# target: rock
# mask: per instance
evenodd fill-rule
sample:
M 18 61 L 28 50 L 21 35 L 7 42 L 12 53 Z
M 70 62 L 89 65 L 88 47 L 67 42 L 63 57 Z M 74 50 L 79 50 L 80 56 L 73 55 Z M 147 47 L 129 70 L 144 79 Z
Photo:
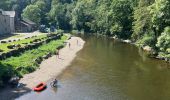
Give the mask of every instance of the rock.
M 118 39 L 118 37 L 116 35 L 111 38 L 115 39 Z
M 8 40 L 8 42 L 12 42 L 12 40 Z
M 21 43 L 24 44 L 29 44 L 27 43 Z
M 152 51 L 152 48 L 149 46 L 145 46 L 144 45 L 143 50 L 150 52 Z
M 46 59 L 48 59 L 48 57 L 49 56 L 45 55 L 41 58 Z
M 0 49 L 0 52 L 3 52 L 5 50 Z
M 7 48 L 10 49 L 14 49 L 15 47 L 14 43 L 13 45 L 8 45 Z
M 15 47 L 20 48 L 21 46 L 22 45 L 19 44 L 15 45 Z
M 16 76 L 12 77 L 10 77 L 12 78 L 8 81 L 11 86 L 15 86 L 18 85 L 20 78 Z
M 132 41 L 130 40 L 123 40 L 124 43 L 132 43 Z
M 35 59 L 35 63 L 36 61 L 38 64 L 42 64 L 40 63 L 44 60 L 43 59 L 42 57 L 37 57 L 39 58 Z
M 156 56 L 155 58 L 160 60 L 164 60 L 164 58 L 159 56 Z
M 7 43 L 7 41 L 1 41 L 1 43 Z

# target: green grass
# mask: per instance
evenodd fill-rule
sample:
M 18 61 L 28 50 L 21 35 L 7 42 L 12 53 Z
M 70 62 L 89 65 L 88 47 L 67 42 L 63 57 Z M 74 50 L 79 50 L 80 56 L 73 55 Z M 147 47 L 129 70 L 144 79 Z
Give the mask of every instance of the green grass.
M 58 47 L 62 45 L 64 45 L 64 40 L 65 42 L 68 38 L 69 37 L 65 35 L 59 40 L 53 40 L 50 42 L 46 44 L 40 46 L 36 49 L 26 51 L 21 55 L 17 57 L 11 57 L 4 60 L 0 61 L 0 85 L 1 87 L 4 81 L 4 79 L 6 80 L 12 76 L 15 75 L 21 76 L 27 73 L 29 73 L 35 70 L 36 70 L 36 69 L 39 65 L 35 62 L 35 58 L 36 59 L 51 52 L 53 55 L 55 52 L 57 47 Z
M 6 59 L 2 61 L 0 61 L 2 63 L 7 65 L 7 64 L 11 66 L 15 69 L 21 68 L 22 70 L 21 69 L 21 74 L 29 73 L 29 70 L 31 70 L 31 71 L 35 69 L 37 66 L 36 62 L 35 64 L 35 59 L 39 58 L 37 57 L 43 57 L 41 56 L 45 55 L 50 52 L 53 53 L 56 51 L 56 48 L 62 45 L 63 45 L 63 43 L 67 38 L 67 36 L 64 36 L 60 39 L 62 40 L 54 40 L 37 48 L 38 49 L 29 50 L 23 53 L 21 56 L 17 57 L 11 57 Z
M 7 43 L 0 44 L 0 49 L 3 50 L 4 53 L 11 51 L 13 49 L 8 49 L 7 46 L 14 44 L 16 45 L 19 44 L 22 46 L 23 46 L 27 45 L 22 43 L 28 43 L 28 44 L 32 41 L 36 39 L 40 39 L 44 37 L 46 37 L 46 35 L 41 35 L 33 38 L 25 39 L 18 41 Z

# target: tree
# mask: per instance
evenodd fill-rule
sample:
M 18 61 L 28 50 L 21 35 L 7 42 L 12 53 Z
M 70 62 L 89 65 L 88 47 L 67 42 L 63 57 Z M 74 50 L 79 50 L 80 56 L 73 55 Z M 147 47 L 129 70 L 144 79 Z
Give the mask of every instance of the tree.
M 24 18 L 31 19 L 29 20 L 36 22 L 34 23 L 40 24 L 41 16 L 41 9 L 36 5 L 30 5 L 26 7 L 23 11 L 22 17 Z
M 168 0 L 155 0 L 155 4 L 154 2 L 150 7 L 150 10 L 152 11 L 150 11 L 152 15 L 152 21 L 154 30 L 157 37 L 160 35 L 160 32 L 161 34 L 166 26 L 170 26 L 170 11 L 169 13 L 170 9 L 170 1 Z
M 135 40 L 142 39 L 140 38 L 144 36 L 144 34 L 147 34 L 151 32 L 152 30 L 152 26 L 151 17 L 152 17 L 150 13 L 150 10 L 147 8 L 154 2 L 150 2 L 154 0 L 152 0 L 140 0 L 137 7 L 134 9 L 134 16 L 133 27 L 133 31 L 132 38 Z

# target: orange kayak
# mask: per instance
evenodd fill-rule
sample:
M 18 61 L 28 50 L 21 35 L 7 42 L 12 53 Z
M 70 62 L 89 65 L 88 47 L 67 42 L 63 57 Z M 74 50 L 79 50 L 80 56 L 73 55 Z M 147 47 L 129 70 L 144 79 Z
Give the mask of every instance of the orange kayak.
M 41 91 L 45 89 L 46 88 L 46 84 L 42 82 L 40 83 L 35 87 L 32 89 L 35 91 Z

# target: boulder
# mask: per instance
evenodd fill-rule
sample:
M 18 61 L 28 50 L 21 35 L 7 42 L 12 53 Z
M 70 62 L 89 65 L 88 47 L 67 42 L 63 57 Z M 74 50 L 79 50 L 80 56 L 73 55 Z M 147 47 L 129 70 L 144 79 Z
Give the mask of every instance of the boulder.
M 13 87 L 14 87 L 18 85 L 20 78 L 17 76 L 13 76 L 15 77 L 11 77 L 11 79 L 7 82 Z
M 8 42 L 12 42 L 12 40 L 8 40 Z
M 124 43 L 132 43 L 131 40 L 123 40 Z
M 0 49 L 0 52 L 3 52 L 5 50 Z
M 1 41 L 1 43 L 7 43 L 7 41 Z
M 7 48 L 10 49 L 14 49 L 15 47 L 15 45 L 13 43 L 12 45 L 8 45 Z
M 144 46 L 143 49 L 145 51 L 151 52 L 152 50 L 153 49 L 149 46 Z

